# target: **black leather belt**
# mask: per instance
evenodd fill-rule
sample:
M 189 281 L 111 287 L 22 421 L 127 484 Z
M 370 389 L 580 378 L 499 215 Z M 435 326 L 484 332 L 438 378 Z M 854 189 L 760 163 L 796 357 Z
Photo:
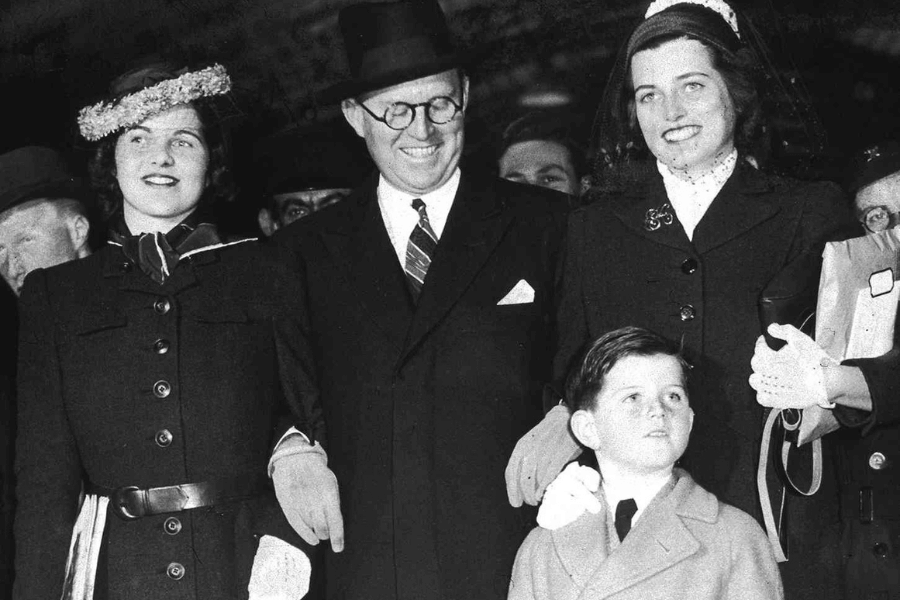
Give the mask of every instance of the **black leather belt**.
M 858 519 L 862 523 L 869 523 L 879 520 L 900 520 L 900 488 L 890 487 L 881 488 L 865 487 L 853 487 L 843 491 L 841 499 L 841 514 L 844 519 Z
M 147 516 L 175 512 L 225 503 L 263 495 L 271 491 L 269 480 L 264 474 L 230 478 L 224 478 L 195 483 L 149 488 L 139 488 L 135 486 L 125 486 L 117 488 L 109 488 L 89 483 L 86 487 L 86 492 L 110 497 L 110 510 L 124 520 L 132 520 Z

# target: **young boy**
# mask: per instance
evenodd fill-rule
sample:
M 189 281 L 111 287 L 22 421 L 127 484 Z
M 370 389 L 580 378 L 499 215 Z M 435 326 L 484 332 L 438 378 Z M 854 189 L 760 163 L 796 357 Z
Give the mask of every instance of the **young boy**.
M 595 495 L 603 507 L 595 514 L 587 512 L 571 523 L 554 531 L 536 527 L 519 548 L 509 591 L 509 600 L 625 599 L 783 599 L 782 584 L 772 550 L 761 528 L 748 514 L 718 501 L 715 496 L 698 486 L 686 472 L 673 466 L 687 446 L 693 418 L 686 390 L 689 367 L 675 345 L 656 334 L 637 327 L 626 327 L 606 334 L 592 344 L 567 382 L 567 397 L 573 412 L 570 424 L 576 439 L 595 452 L 603 482 Z

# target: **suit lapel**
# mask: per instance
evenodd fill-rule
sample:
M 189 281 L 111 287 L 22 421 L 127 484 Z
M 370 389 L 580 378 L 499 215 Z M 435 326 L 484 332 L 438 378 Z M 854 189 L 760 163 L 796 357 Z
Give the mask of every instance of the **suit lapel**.
M 505 210 L 492 185 L 484 181 L 478 185 L 463 174 L 446 225 L 429 269 L 407 337 L 401 362 L 410 354 L 451 309 L 463 294 L 492 254 L 513 220 L 511 211 Z
M 347 211 L 349 223 L 344 227 L 323 231 L 321 235 L 324 245 L 332 256 L 338 275 L 345 278 L 346 286 L 393 345 L 395 352 L 399 353 L 412 315 L 412 308 L 405 277 L 387 232 L 377 200 L 376 193 L 378 179 L 375 175 L 358 193 L 343 202 L 355 204 Z
M 739 158 L 738 164 L 733 174 L 725 184 L 695 229 L 693 242 L 699 254 L 703 254 L 730 241 L 775 216 L 780 210 L 778 205 L 768 202 L 766 198 L 772 188 L 765 178 Z
M 643 177 L 631 188 L 624 193 L 611 198 L 610 209 L 622 222 L 627 227 L 640 236 L 652 242 L 682 250 L 690 251 L 691 243 L 670 204 L 667 211 L 672 217 L 670 225 L 659 219 L 653 220 L 651 211 L 658 211 L 669 202 L 661 176 L 654 169 L 652 172 L 648 169 Z

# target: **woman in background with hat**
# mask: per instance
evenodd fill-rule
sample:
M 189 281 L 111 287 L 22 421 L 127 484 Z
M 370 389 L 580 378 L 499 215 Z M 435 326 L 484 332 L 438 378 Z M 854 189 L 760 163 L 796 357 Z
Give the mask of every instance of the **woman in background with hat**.
M 622 48 L 609 80 L 597 118 L 599 157 L 591 205 L 570 215 L 559 317 L 560 345 L 553 368 L 560 377 L 585 341 L 626 324 L 640 325 L 681 343 L 695 370 L 691 397 L 696 416 L 692 438 L 683 461 L 701 486 L 762 521 L 755 474 L 764 414 L 747 382 L 754 342 L 761 331 L 757 303 L 766 286 L 792 261 L 817 248 L 847 221 L 841 191 L 830 183 L 804 183 L 770 174 L 757 168 L 767 156 L 763 100 L 776 98 L 776 91 L 761 83 L 764 56 L 751 27 L 722 0 L 655 1 Z M 836 503 L 822 491 L 822 513 L 814 500 L 799 507 L 788 529 L 790 560 L 783 572 L 787 598 L 826 598 L 834 595 L 833 576 L 821 565 L 835 562 L 831 527 L 837 520 Z M 509 473 L 515 478 L 530 451 L 526 437 L 511 461 Z M 556 408 L 539 428 L 565 428 L 565 411 Z M 510 498 L 514 503 L 520 486 L 510 480 Z M 532 482 L 520 487 L 536 501 Z M 777 73 L 765 81 L 777 82 Z M 518 481 L 526 481 L 527 468 Z
M 229 195 L 227 149 L 214 110 L 216 100 L 230 90 L 230 79 L 221 65 L 191 72 L 156 65 L 128 73 L 113 83 L 113 100 L 82 109 L 78 120 L 83 137 L 99 142 L 91 172 L 111 224 L 111 244 L 87 259 L 32 273 L 22 291 L 20 348 L 16 599 L 75 598 L 141 599 L 151 597 L 211 599 L 260 597 L 303 598 L 309 587 L 310 566 L 305 547 L 286 521 L 268 481 L 267 460 L 278 436 L 293 425 L 311 438 L 320 436 L 312 410 L 294 393 L 307 367 L 298 345 L 304 330 L 291 303 L 301 295 L 292 276 L 263 256 L 254 240 L 223 240 L 211 218 L 211 208 Z
M 759 341 L 752 360 L 753 372 L 749 382 L 756 389 L 759 403 L 766 407 L 804 409 L 815 399 L 824 404 L 832 403 L 832 413 L 842 427 L 827 438 L 833 447 L 840 495 L 842 528 L 843 588 L 845 598 L 900 598 L 900 405 L 900 329 L 894 322 L 894 347 L 882 356 L 846 360 L 839 365 L 813 340 L 792 326 L 781 326 L 780 336 L 788 341 L 784 351 L 775 352 Z M 847 188 L 854 197 L 854 211 L 867 236 L 900 227 L 900 145 L 894 140 L 866 147 L 854 159 Z M 887 249 L 892 246 L 882 238 Z

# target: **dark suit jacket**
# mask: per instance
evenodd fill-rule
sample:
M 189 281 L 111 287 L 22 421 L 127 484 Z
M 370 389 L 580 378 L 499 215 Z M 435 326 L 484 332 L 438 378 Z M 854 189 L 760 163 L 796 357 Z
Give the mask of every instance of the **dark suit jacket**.
M 613 329 L 627 325 L 640 325 L 683 344 L 687 358 L 692 362 L 691 403 L 697 416 L 683 464 L 697 482 L 723 500 L 762 520 L 755 480 L 763 413 L 748 383 L 754 344 L 761 331 L 757 305 L 761 290 L 790 262 L 808 250 L 819 251 L 826 240 L 845 227 L 849 214 L 838 187 L 825 183 L 809 184 L 763 175 L 741 160 L 697 227 L 691 242 L 677 220 L 652 231 L 643 227 L 647 212 L 668 202 L 662 178 L 655 169 L 624 194 L 597 199 L 593 205 L 570 214 L 560 310 L 560 350 L 555 360 L 555 373 L 559 377 L 585 342 Z M 837 522 L 837 503 L 833 488 L 802 504 L 820 503 L 821 511 L 796 515 L 788 529 L 798 536 L 791 541 L 792 559 L 785 570 L 787 597 L 791 597 L 794 570 L 800 588 L 827 584 L 823 573 L 804 572 L 804 560 L 821 561 L 818 554 L 830 550 L 833 539 L 820 545 L 815 531 Z
M 295 281 L 284 268 L 263 256 L 255 242 L 205 251 L 181 261 L 163 285 L 158 285 L 127 261 L 120 247 L 108 246 L 93 256 L 29 274 L 21 298 L 19 393 L 17 552 L 15 599 L 40 600 L 59 597 L 82 481 L 110 488 L 129 485 L 149 487 L 264 474 L 272 446 L 289 424 L 305 429 L 308 412 L 292 392 L 302 386 L 293 382 L 307 371 L 299 348 L 302 336 L 292 301 L 300 295 Z M 247 597 L 247 583 L 260 534 L 272 534 L 303 547 L 279 508 L 273 492 L 246 500 L 126 521 L 109 514 L 99 566 L 97 599 L 129 600 L 156 597 L 217 600 Z M 174 581 L 165 574 L 172 561 L 184 565 L 184 578 Z M 180 520 L 180 531 L 168 531 L 162 526 L 170 516 Z M 158 444 L 156 434 L 165 429 L 171 433 L 171 444 Z M 169 393 L 155 394 L 160 380 L 169 383 Z
M 563 197 L 543 190 L 465 172 L 416 308 L 411 303 L 404 274 L 385 229 L 376 197 L 377 176 L 337 205 L 280 232 L 276 240 L 302 279 L 322 402 L 328 430 L 329 463 L 339 479 L 346 530 L 345 552 L 330 556 L 327 571 L 329 597 L 347 599 L 417 599 L 505 598 L 515 550 L 532 525 L 532 512 L 511 509 L 505 496 L 504 467 L 517 439 L 541 418 L 541 386 L 550 373 L 552 303 L 557 252 L 562 240 Z M 533 303 L 498 306 L 498 302 L 522 279 L 534 289 Z
M 0 366 L 0 599 L 11 596 L 13 576 L 13 557 L 14 553 L 13 536 L 13 519 L 15 503 L 14 489 L 13 462 L 16 412 L 15 391 L 15 377 L 17 334 L 17 298 L 7 285 L 0 285 Z

